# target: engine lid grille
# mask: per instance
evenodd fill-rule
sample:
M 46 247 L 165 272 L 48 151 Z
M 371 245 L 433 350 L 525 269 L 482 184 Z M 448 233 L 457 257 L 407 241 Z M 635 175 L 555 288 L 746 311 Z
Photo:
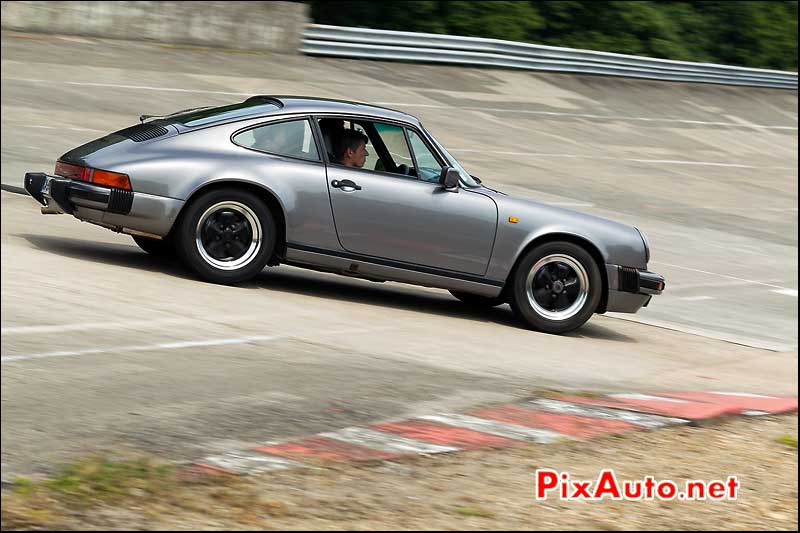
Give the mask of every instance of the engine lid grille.
M 136 142 L 142 142 L 154 139 L 167 134 L 169 130 L 162 126 L 150 123 L 140 124 L 126 128 L 115 133 L 116 134 L 130 139 Z

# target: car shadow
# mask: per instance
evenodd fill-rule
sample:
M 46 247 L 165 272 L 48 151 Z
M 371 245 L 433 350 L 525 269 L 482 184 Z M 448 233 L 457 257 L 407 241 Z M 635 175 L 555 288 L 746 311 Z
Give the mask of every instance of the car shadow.
M 161 272 L 184 279 L 193 279 L 191 275 L 184 269 L 177 259 L 154 256 L 146 253 L 131 241 L 131 245 L 99 242 L 63 237 L 57 237 L 29 234 L 14 234 L 13 236 L 23 238 L 38 249 L 70 258 L 121 266 L 132 267 L 152 272 Z
M 284 266 L 267 268 L 251 281 L 241 284 L 242 288 L 265 289 L 269 290 L 386 307 L 492 323 L 515 328 L 524 328 L 523 324 L 516 318 L 508 305 L 491 308 L 485 308 L 470 306 L 459 301 L 443 290 L 430 291 L 410 285 L 378 283 L 332 274 Z M 127 267 L 168 274 L 183 279 L 196 279 L 175 259 L 152 256 L 144 252 L 134 244 L 103 243 L 64 237 L 57 237 L 29 234 L 13 234 L 26 240 L 38 249 L 71 258 Z M 587 338 L 625 343 L 637 342 L 633 338 L 591 321 L 565 336 L 573 338 Z
M 372 305 L 475 320 L 516 327 L 520 325 L 507 305 L 494 308 L 478 308 L 469 306 L 457 300 L 445 291 L 431 291 L 413 286 L 399 283 L 379 283 L 360 279 L 291 267 L 266 268 L 255 280 L 249 282 L 249 286 L 258 286 L 269 290 Z
M 272 290 L 351 302 L 375 305 L 484 322 L 492 322 L 500 325 L 517 328 L 525 327 L 516 317 L 507 304 L 491 308 L 483 308 L 468 305 L 456 299 L 444 290 L 434 292 L 408 285 L 379 283 L 337 275 L 301 269 L 279 267 L 266 269 L 254 280 L 249 282 L 249 286 L 267 288 Z M 637 342 L 633 338 L 606 327 L 590 321 L 579 329 L 563 336 L 575 338 L 588 338 L 626 343 Z
M 596 316 L 591 319 L 581 327 L 574 331 L 563 335 L 572 338 L 586 338 L 598 340 L 604 340 L 613 342 L 636 343 L 637 340 L 627 335 L 621 333 L 611 328 L 600 325 L 595 322 Z

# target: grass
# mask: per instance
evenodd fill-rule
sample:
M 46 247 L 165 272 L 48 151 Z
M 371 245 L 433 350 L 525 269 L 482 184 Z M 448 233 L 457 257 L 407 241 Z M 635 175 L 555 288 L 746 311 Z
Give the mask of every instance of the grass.
M 460 507 L 456 509 L 456 513 L 463 516 L 468 517 L 495 518 L 495 513 L 476 505 L 472 505 L 470 506 L 466 506 Z
M 100 503 L 114 503 L 130 499 L 150 501 L 161 499 L 172 493 L 176 485 L 174 468 L 150 459 L 139 458 L 131 460 L 115 461 L 100 457 L 91 457 L 65 466 L 51 479 L 34 481 L 26 478 L 14 479 L 14 487 L 10 494 L 4 496 L 2 502 L 2 515 L 3 529 L 57 527 L 65 509 L 84 509 Z
M 788 435 L 783 435 L 776 439 L 777 442 L 786 446 L 796 449 L 798 449 L 798 441 L 797 437 L 795 437 Z
M 195 478 L 183 475 L 173 466 L 151 458 L 141 458 L 118 460 L 95 456 L 63 466 L 54 477 L 44 480 L 14 479 L 14 489 L 2 497 L 2 529 L 71 529 L 74 522 L 94 508 L 134 507 L 148 519 L 156 520 L 169 516 L 221 514 L 249 527 L 261 529 L 263 517 L 282 517 L 290 515 L 290 509 L 284 502 L 265 497 L 253 484 L 238 476 L 219 475 Z
M 34 492 L 36 487 L 34 483 L 30 480 L 25 478 L 18 478 L 14 480 L 14 492 L 18 494 L 25 495 L 30 494 Z
M 158 463 L 150 459 L 139 459 L 116 462 L 102 457 L 92 457 L 64 467 L 53 479 L 45 481 L 32 488 L 47 491 L 56 498 L 76 504 L 86 504 L 93 501 L 104 501 L 113 500 L 125 495 L 158 495 L 169 489 L 174 479 L 174 469 L 170 466 Z

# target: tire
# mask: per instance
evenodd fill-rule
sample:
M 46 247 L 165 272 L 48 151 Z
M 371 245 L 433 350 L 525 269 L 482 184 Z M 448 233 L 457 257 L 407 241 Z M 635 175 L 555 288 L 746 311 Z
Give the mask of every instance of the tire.
M 450 292 L 455 298 L 468 305 L 476 307 L 494 307 L 506 303 L 506 299 L 499 297 L 488 297 L 457 291 L 451 291 Z
M 236 284 L 253 278 L 265 267 L 273 252 L 276 240 L 276 227 L 273 216 L 264 202 L 255 195 L 245 190 L 228 187 L 207 192 L 190 203 L 176 225 L 175 242 L 178 254 L 186 266 L 204 280 L 220 284 Z
M 603 288 L 601 274 L 598 266 L 589 252 L 580 246 L 569 242 L 557 241 L 540 245 L 523 257 L 514 272 L 511 282 L 511 305 L 516 315 L 531 327 L 547 333 L 562 334 L 576 329 L 585 323 L 595 311 L 601 298 Z
M 172 241 L 170 237 L 166 237 L 160 240 L 136 235 L 132 235 L 133 239 L 140 248 L 147 253 L 156 257 L 162 257 L 166 258 L 175 256 L 175 249 Z

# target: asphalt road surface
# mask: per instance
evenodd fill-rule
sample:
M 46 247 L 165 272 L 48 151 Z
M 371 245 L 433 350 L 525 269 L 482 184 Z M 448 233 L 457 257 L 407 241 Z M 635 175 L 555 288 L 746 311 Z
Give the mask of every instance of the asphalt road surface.
M 521 329 L 507 306 L 489 310 L 470 310 L 443 291 L 390 283 L 379 284 L 286 267 L 266 269 L 257 279 L 236 288 L 194 281 L 179 265 L 148 257 L 127 237 L 63 216 L 42 216 L 31 198 L 2 191 L 2 476 L 45 470 L 59 460 L 89 452 L 133 448 L 181 461 L 263 441 L 516 398 L 541 388 L 647 391 L 690 389 L 797 394 L 797 92 L 493 70 L 231 52 L 178 46 L 3 32 L 2 37 L 2 184 L 19 188 L 25 171 L 51 171 L 56 158 L 74 146 L 136 122 L 139 115 L 236 101 L 253 94 L 303 94 L 380 103 L 416 114 L 468 169 L 498 189 L 636 225 L 648 235 L 654 255 L 649 268 L 666 276 L 669 289 L 637 315 L 596 316 L 573 335 L 553 336 Z

